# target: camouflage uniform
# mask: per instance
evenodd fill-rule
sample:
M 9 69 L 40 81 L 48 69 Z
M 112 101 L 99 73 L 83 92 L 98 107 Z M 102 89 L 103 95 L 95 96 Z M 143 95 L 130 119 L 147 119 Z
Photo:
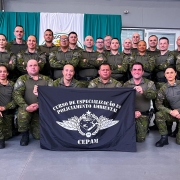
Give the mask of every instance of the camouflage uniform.
M 128 54 L 127 55 L 124 51 L 122 52 L 124 56 L 123 57 L 124 60 L 128 62 L 128 67 L 125 77 L 125 82 L 132 78 L 131 72 L 129 71 L 131 71 L 130 66 L 130 62 L 134 61 L 134 54 L 132 52 Z
M 159 129 L 159 133 L 162 135 L 167 135 L 168 133 L 166 122 L 170 122 L 170 123 L 174 121 L 178 123 L 178 132 L 176 135 L 176 140 L 177 144 L 180 144 L 180 126 L 179 119 L 176 118 L 170 115 L 170 111 L 176 109 L 177 109 L 180 114 L 180 81 L 178 80 L 177 79 L 173 86 L 168 83 L 165 83 L 160 89 L 158 92 L 158 95 L 156 101 L 156 106 L 159 111 L 159 112 L 156 113 L 156 123 Z M 170 108 L 165 107 L 163 104 L 163 102 L 166 98 L 170 105 Z
M 166 78 L 164 76 L 164 72 L 166 68 L 170 65 L 174 65 L 175 61 L 174 60 L 174 56 L 172 52 L 171 51 L 167 51 L 164 55 L 161 55 L 159 52 L 159 54 L 155 56 L 155 70 L 154 68 L 155 74 L 155 79 L 154 79 L 157 89 L 161 89 L 159 88 L 166 82 Z
M 130 70 L 131 68 L 133 64 L 133 63 L 138 62 L 142 63 L 144 68 L 144 72 L 143 77 L 144 77 L 151 80 L 152 78 L 152 73 L 155 67 L 155 58 L 151 56 L 146 53 L 143 55 L 138 54 L 140 53 L 136 53 L 134 56 L 134 61 L 133 59 L 130 63 Z
M 107 57 L 107 61 L 111 66 L 112 72 L 111 77 L 119 81 L 123 81 L 124 82 L 125 75 L 128 69 L 128 58 L 125 58 L 124 54 L 123 53 L 119 53 L 119 52 L 115 55 L 114 55 L 110 52 L 108 56 Z M 119 64 L 122 67 L 118 67 Z
M 17 55 L 20 51 L 24 51 L 28 48 L 25 40 L 22 40 L 22 44 L 18 44 L 16 41 L 16 39 L 13 40 L 7 43 L 6 48 L 8 52 L 11 52 L 17 56 Z M 10 79 L 11 79 L 15 82 L 17 79 L 21 74 L 17 68 L 17 65 L 13 71 L 13 78 L 10 77 Z
M 53 70 L 53 79 L 55 79 L 59 78 L 63 76 L 62 73 L 62 72 L 64 65 L 69 64 L 70 64 L 76 68 L 78 64 L 81 57 L 81 54 L 79 52 L 70 50 L 69 48 L 68 51 L 64 52 L 59 47 L 58 51 L 52 52 L 49 54 L 49 61 L 50 65 Z
M 28 60 L 32 59 L 37 60 L 38 64 L 39 64 L 40 70 L 42 70 L 46 62 L 46 60 L 45 53 L 43 52 L 39 52 L 41 51 L 37 50 L 33 53 L 31 53 L 27 50 L 25 51 L 21 51 L 21 52 L 17 54 L 17 67 L 21 74 L 25 74 L 27 73 L 26 68 Z
M 159 54 L 160 52 L 160 50 L 156 48 L 155 51 L 151 51 L 149 47 L 146 51 L 147 54 L 151 56 L 155 56 Z
M 69 86 L 65 86 L 63 79 L 63 77 L 61 78 L 59 78 L 54 81 L 53 85 L 56 87 L 66 87 L 79 88 L 83 88 L 84 87 L 82 83 L 79 81 L 73 78 Z
M 12 81 L 8 81 L 10 82 L 6 85 L 4 85 L 0 84 L 0 106 L 1 106 L 5 107 L 5 111 L 2 111 L 2 113 L 3 117 L 0 117 L 0 139 L 7 139 L 11 137 L 12 137 L 12 124 L 14 116 L 13 114 L 14 112 L 14 110 L 13 110 L 16 106 L 15 102 L 12 97 L 13 87 L 14 89 L 14 83 Z
M 43 45 L 38 46 L 39 51 L 45 53 L 46 57 L 46 62 L 44 66 L 43 71 L 41 73 L 47 76 L 52 77 L 52 72 L 49 62 L 49 54 L 52 52 L 57 51 L 59 47 L 54 45 L 53 43 L 52 46 L 48 46 L 45 44 Z
M 173 52 L 174 54 L 176 65 L 177 75 L 177 79 L 180 79 L 180 51 L 176 50 Z
M 90 81 L 88 87 L 89 88 L 117 88 L 122 87 L 122 84 L 118 81 L 114 79 L 111 77 L 110 78 L 108 82 L 107 83 L 103 83 L 100 77 L 96 78 Z
M 29 128 L 32 134 L 35 139 L 39 139 L 40 138 L 39 129 L 39 115 L 38 111 L 32 112 L 31 113 L 26 111 L 27 106 L 34 103 L 38 103 L 38 98 L 33 94 L 34 85 L 53 86 L 53 80 L 46 76 L 40 75 L 39 73 L 39 77 L 38 80 L 35 80 L 27 74 L 25 74 L 18 78 L 18 79 L 15 84 L 14 89 L 13 95 L 14 99 L 18 105 L 19 106 L 18 111 L 18 116 L 17 114 L 18 122 L 18 131 L 21 132 L 25 132 L 29 130 Z
M 139 85 L 135 84 L 133 78 L 132 78 L 124 84 L 124 87 L 128 87 L 133 88 L 136 86 L 141 86 L 143 90 L 143 94 L 141 94 L 136 91 L 136 98 L 135 111 L 139 111 L 141 112 L 141 116 L 140 117 L 136 119 L 136 138 L 137 142 L 143 142 L 145 139 L 147 132 L 149 121 L 148 119 L 150 106 L 150 100 L 156 98 L 156 88 L 154 82 L 149 80 L 143 77 Z
M 88 81 L 93 79 L 98 76 L 98 69 L 100 65 L 106 61 L 106 58 L 104 53 L 100 53 L 96 51 L 95 53 L 95 51 L 91 52 L 88 52 L 84 50 L 82 51 L 82 55 L 79 65 L 78 75 L 79 79 Z M 96 59 L 100 58 L 103 60 L 98 60 Z
M 28 48 L 25 40 L 22 40 L 22 44 L 18 44 L 16 41 L 16 39 L 13 40 L 7 43 L 6 48 L 8 51 L 14 53 L 16 56 L 20 51 L 24 51 Z
M 9 79 L 13 80 L 13 71 L 16 65 L 16 57 L 13 53 L 6 50 L 5 52 L 0 52 L 0 65 L 5 65 L 7 67 L 9 74 Z M 12 62 L 10 65 L 9 62 L 12 61 Z

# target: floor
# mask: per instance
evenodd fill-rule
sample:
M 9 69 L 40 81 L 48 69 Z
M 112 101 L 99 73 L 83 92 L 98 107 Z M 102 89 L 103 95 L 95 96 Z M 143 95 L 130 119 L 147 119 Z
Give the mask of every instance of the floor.
M 96 151 L 92 152 L 86 151 L 66 151 L 62 152 L 44 150 L 40 148 L 38 141 L 31 138 L 28 146 L 23 147 L 18 144 L 22 136 L 18 136 L 6 141 L 6 148 L 0 150 L 1 154 L 0 159 L 0 180 L 73 180 L 128 180 L 132 179 L 137 180 L 180 180 L 180 146 L 175 143 L 175 138 L 169 138 L 169 145 L 161 148 L 154 147 L 155 142 L 159 140 L 160 136 L 157 131 L 151 131 L 147 137 L 145 143 L 137 143 L 137 152 L 133 153 L 125 152 Z

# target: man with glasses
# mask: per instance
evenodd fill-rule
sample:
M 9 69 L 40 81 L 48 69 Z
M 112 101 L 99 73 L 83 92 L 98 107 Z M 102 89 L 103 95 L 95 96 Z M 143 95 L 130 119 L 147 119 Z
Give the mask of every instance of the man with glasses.
M 111 48 L 110 48 L 112 37 L 110 35 L 106 35 L 104 38 L 104 45 L 105 51 L 106 51 L 110 52 Z
M 64 35 L 61 35 L 60 38 L 60 46 L 58 50 L 59 51 L 57 51 L 50 53 L 49 60 L 50 65 L 53 70 L 53 79 L 56 79 L 62 77 L 62 72 L 64 65 L 69 64 L 74 65 L 72 66 L 77 67 L 78 64 L 81 57 L 81 54 L 79 52 L 72 50 L 70 50 L 69 45 L 69 41 L 68 36 Z

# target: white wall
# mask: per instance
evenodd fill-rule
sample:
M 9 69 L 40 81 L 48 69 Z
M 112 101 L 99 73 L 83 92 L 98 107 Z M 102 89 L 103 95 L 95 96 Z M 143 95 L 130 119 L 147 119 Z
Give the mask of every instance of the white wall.
M 26 12 L 51 12 L 72 13 L 76 13 L 99 14 L 118 14 L 122 15 L 122 21 L 123 27 L 134 27 L 155 28 L 176 28 L 174 29 L 180 28 L 179 11 L 180 13 L 180 2 L 174 0 L 173 2 L 164 2 L 163 0 L 155 1 L 135 1 L 111 0 L 54 0 L 5 0 L 5 11 L 13 11 L 17 12 L 21 11 Z M 123 14 L 124 10 L 128 10 L 130 14 Z

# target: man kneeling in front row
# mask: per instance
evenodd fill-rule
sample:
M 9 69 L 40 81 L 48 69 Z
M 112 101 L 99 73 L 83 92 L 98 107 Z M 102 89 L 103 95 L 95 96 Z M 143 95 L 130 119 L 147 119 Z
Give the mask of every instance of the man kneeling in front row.
M 18 131 L 22 133 L 22 137 L 20 141 L 20 146 L 24 146 L 28 145 L 29 141 L 29 129 L 32 134 L 32 136 L 36 139 L 40 139 L 39 119 L 38 102 L 37 96 L 33 93 L 34 88 L 36 85 L 49 86 L 53 86 L 53 80 L 48 77 L 39 74 L 39 70 L 40 70 L 38 63 L 36 60 L 30 59 L 27 63 L 27 68 L 26 66 L 27 74 L 20 76 L 16 82 L 14 87 L 14 91 L 13 95 L 14 99 L 18 105 L 18 107 L 19 105 L 17 119 L 18 117 Z

